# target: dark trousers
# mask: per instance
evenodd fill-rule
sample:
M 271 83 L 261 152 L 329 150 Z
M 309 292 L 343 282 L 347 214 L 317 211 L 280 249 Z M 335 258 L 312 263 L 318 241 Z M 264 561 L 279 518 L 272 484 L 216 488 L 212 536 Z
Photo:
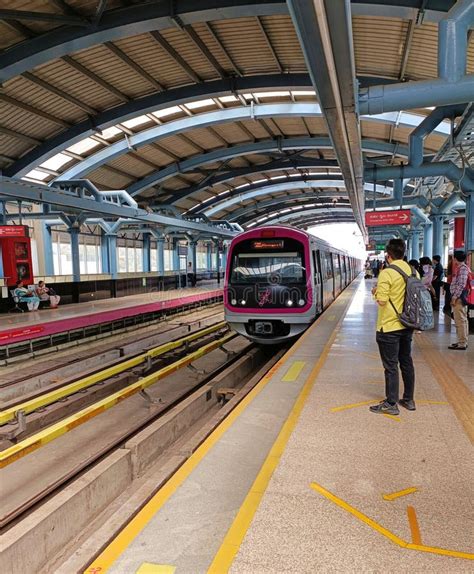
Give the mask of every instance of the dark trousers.
M 381 332 L 376 332 L 376 339 L 385 373 L 386 400 L 393 405 L 399 401 L 399 374 L 398 365 L 400 365 L 404 386 L 403 398 L 409 400 L 413 400 L 414 396 L 415 376 L 413 361 L 411 355 L 412 336 L 413 331 L 409 329 L 402 330 L 385 333 Z
M 433 301 L 433 309 L 435 310 L 439 310 L 440 303 L 441 287 L 443 283 L 441 281 L 437 281 L 432 283 L 433 288 L 435 293 L 435 298 Z

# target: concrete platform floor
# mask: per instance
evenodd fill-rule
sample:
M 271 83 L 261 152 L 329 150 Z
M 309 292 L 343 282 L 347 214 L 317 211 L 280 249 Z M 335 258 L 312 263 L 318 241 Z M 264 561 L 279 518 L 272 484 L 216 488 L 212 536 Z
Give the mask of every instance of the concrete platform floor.
M 333 572 L 472 572 L 474 519 L 472 478 L 473 409 L 472 396 L 474 348 L 465 353 L 446 351 L 454 327 L 442 317 L 434 332 L 414 335 L 414 354 L 417 375 L 416 412 L 402 411 L 398 418 L 369 413 L 368 406 L 384 397 L 383 373 L 375 341 L 376 306 L 370 295 L 371 281 L 358 280 L 351 286 L 271 372 L 263 388 L 255 392 L 215 440 L 200 448 L 162 493 L 158 494 L 85 572 L 143 573 L 147 572 L 263 574 Z
M 23 327 L 33 325 L 94 314 L 107 311 L 130 308 L 151 303 L 161 302 L 204 293 L 222 288 L 223 282 L 218 285 L 217 281 L 205 281 L 203 286 L 152 292 L 116 298 L 109 298 L 85 303 L 62 305 L 55 309 L 45 308 L 35 312 L 14 313 L 0 315 L 0 331 L 17 326 Z
M 471 394 L 474 381 L 474 343 L 466 354 L 447 350 L 454 327 L 442 315 L 434 331 L 413 335 L 417 382 L 416 391 L 417 411 L 411 412 L 402 409 L 399 418 L 370 413 L 367 405 L 384 396 L 383 372 L 374 339 L 376 308 L 370 294 L 371 281 L 361 283 L 301 415 L 230 569 L 233 574 L 341 572 L 474 572 L 474 562 L 459 556 L 447 556 L 400 546 L 388 537 L 386 529 L 405 542 L 451 550 L 460 553 L 472 553 L 474 536 L 473 485 L 474 468 L 472 453 L 474 407 Z M 417 490 L 387 501 L 382 496 L 407 489 Z M 375 522 L 369 524 L 351 511 L 358 511 Z

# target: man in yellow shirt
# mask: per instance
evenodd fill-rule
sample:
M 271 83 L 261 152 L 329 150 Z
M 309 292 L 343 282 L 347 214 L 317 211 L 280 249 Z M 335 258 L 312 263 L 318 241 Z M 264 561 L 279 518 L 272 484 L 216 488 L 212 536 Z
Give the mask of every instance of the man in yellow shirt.
M 412 337 L 413 331 L 403 326 L 399 321 L 397 313 L 402 312 L 406 288 L 405 280 L 401 274 L 393 269 L 388 268 L 381 271 L 377 285 L 372 292 L 379 307 L 378 313 L 376 339 L 385 373 L 385 385 L 386 399 L 380 403 L 370 407 L 370 411 L 375 413 L 396 415 L 400 414 L 397 403 L 409 410 L 416 410 L 414 399 L 415 373 L 411 353 Z M 405 242 L 401 239 L 391 239 L 386 246 L 387 259 L 390 265 L 397 266 L 408 275 L 413 274 L 409 264 L 404 261 L 405 249 Z M 399 401 L 399 365 L 402 373 L 404 388 L 403 398 Z

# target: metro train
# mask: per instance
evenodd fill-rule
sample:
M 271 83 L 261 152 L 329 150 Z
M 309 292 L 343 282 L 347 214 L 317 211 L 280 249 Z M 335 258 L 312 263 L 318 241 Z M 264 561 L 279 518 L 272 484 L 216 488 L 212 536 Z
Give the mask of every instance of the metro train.
M 325 242 L 299 229 L 287 226 L 263 226 L 240 234 L 232 240 L 228 252 L 224 289 L 225 319 L 233 330 L 260 344 L 274 344 L 290 340 L 303 332 L 362 270 L 362 262 Z

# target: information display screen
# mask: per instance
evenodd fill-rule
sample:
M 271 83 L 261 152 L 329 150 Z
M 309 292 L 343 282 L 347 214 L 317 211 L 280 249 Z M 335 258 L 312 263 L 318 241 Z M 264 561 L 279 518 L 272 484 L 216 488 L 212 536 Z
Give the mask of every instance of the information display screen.
M 256 250 L 265 249 L 282 249 L 284 246 L 284 239 L 279 240 L 273 239 L 275 240 L 256 240 L 251 242 L 251 248 Z

